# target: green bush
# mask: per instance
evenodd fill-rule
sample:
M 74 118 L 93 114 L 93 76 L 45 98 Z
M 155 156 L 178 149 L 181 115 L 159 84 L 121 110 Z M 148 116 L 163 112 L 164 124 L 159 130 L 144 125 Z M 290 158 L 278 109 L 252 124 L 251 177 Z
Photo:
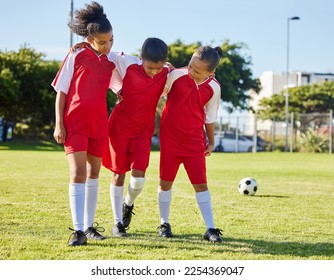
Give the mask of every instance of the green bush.
M 301 135 L 302 150 L 309 152 L 320 153 L 327 152 L 329 148 L 329 141 L 325 136 L 325 135 L 319 133 L 313 129 L 308 129 L 306 132 Z

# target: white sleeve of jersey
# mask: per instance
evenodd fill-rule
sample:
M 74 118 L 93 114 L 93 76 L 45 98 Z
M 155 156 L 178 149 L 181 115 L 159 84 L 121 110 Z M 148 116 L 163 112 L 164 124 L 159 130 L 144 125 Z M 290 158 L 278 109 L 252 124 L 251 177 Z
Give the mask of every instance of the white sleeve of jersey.
M 180 77 L 187 74 L 188 73 L 188 69 L 186 68 L 181 68 L 179 69 L 175 69 L 173 70 L 168 74 L 166 82 L 162 96 L 166 96 L 170 90 L 174 82 L 175 81 Z
M 75 58 L 78 53 L 85 49 L 82 49 L 78 50 L 74 53 L 68 53 L 61 67 L 52 83 L 52 85 L 56 92 L 62 91 L 66 94 L 69 94 L 68 93 L 73 75 L 74 71 L 74 64 Z
M 121 79 L 124 79 L 128 66 L 132 65 L 133 64 L 142 64 L 141 60 L 139 57 L 135 56 L 127 55 L 123 53 L 117 52 L 110 52 L 108 55 L 109 60 L 115 63 L 117 71 L 119 72 Z
M 123 81 L 117 69 L 114 69 L 112 73 L 112 76 L 110 82 L 109 88 L 113 90 L 114 93 L 116 93 L 120 90 L 121 90 L 123 83 Z
M 211 88 L 212 86 L 213 91 L 213 95 L 209 101 L 205 106 L 204 108 L 205 116 L 205 122 L 206 124 L 213 123 L 216 121 L 217 116 L 220 103 L 221 89 L 219 84 L 214 80 L 213 79 L 210 83 Z

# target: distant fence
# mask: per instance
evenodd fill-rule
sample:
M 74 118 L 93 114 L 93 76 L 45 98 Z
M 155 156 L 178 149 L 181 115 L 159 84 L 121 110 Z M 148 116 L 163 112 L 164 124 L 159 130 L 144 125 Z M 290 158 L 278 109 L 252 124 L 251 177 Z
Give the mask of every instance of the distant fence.
M 222 116 L 216 124 L 216 134 L 225 135 L 223 134 L 235 135 L 235 140 L 240 141 L 244 135 L 254 142 L 253 152 L 259 151 L 272 151 L 279 150 L 293 152 L 324 152 L 332 154 L 333 150 L 333 112 L 332 109 L 329 113 L 322 113 L 298 114 L 291 113 L 288 122 L 288 128 L 286 131 L 286 122 L 278 121 L 274 118 L 270 120 L 259 120 L 256 115 L 252 114 L 239 116 L 230 115 Z M 240 142 L 237 142 L 234 152 L 238 152 L 238 146 Z M 262 149 L 255 148 L 260 145 Z

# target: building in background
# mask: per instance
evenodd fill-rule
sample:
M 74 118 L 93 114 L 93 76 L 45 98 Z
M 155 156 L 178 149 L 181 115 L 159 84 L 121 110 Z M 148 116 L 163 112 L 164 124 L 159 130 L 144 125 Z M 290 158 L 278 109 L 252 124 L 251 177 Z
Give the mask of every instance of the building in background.
M 250 91 L 250 97 L 249 105 L 254 108 L 256 112 L 259 108 L 259 102 L 263 97 L 270 98 L 273 94 L 277 94 L 286 88 L 286 73 L 279 73 L 271 71 L 265 71 L 259 78 L 261 83 L 262 89 L 258 94 L 253 91 Z M 298 71 L 289 73 L 289 82 L 288 87 L 290 88 L 314 84 L 317 83 L 322 83 L 326 81 L 334 81 L 334 73 L 314 73 Z M 262 121 L 258 120 L 256 130 L 259 131 L 270 131 L 272 128 L 272 121 L 270 120 Z M 249 129 L 248 134 L 254 134 L 255 126 L 254 115 L 250 112 L 248 120 L 249 123 L 248 128 Z M 285 130 L 285 122 L 276 123 L 276 134 L 284 134 Z

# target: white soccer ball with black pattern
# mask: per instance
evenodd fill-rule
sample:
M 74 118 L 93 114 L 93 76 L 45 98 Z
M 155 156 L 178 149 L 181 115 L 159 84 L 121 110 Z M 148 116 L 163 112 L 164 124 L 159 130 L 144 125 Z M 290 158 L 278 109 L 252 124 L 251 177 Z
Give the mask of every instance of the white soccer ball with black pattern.
M 258 184 L 256 180 L 254 178 L 250 177 L 247 177 L 240 180 L 238 189 L 241 195 L 242 194 L 247 195 L 251 195 L 251 196 L 255 195 L 258 189 Z

